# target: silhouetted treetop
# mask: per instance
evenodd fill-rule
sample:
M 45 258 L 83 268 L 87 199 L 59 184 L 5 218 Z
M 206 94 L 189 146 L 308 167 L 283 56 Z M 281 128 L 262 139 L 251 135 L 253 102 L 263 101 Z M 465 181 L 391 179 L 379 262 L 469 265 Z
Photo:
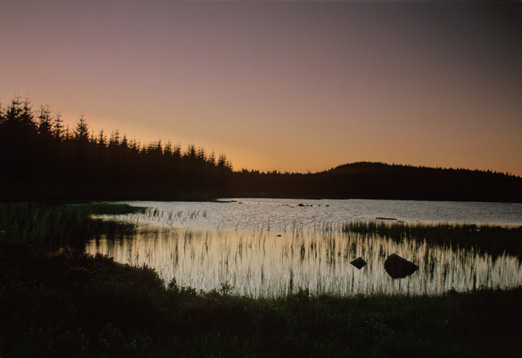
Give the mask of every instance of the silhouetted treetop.
M 89 140 L 89 130 L 88 125 L 83 115 L 81 115 L 79 120 L 74 130 L 74 139 L 77 141 L 87 143 Z
M 464 169 L 445 169 L 363 162 L 347 164 L 319 173 L 283 173 L 276 171 L 263 173 L 256 170 L 232 172 L 232 165 L 225 154 L 216 154 L 190 143 L 184 152 L 181 145 L 158 141 L 143 145 L 135 139 L 130 140 L 115 129 L 108 138 L 102 129 L 95 135 L 82 114 L 72 131 L 64 123 L 59 113 L 53 114 L 48 106 L 42 106 L 35 115 L 29 100 L 16 97 L 6 106 L 0 106 L 0 164 L 2 168 L 0 179 L 0 200 L 42 199 L 85 199 L 94 200 L 157 199 L 161 200 L 200 197 L 231 197 L 252 196 L 275 197 L 411 199 L 426 200 L 469 200 L 522 202 L 522 178 L 506 174 Z

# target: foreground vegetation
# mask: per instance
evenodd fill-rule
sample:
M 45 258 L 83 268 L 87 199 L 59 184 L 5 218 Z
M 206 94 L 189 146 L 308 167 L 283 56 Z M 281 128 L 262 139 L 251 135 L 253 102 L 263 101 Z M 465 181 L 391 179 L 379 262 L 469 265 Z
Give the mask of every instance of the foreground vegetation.
M 118 225 L 105 221 L 91 219 L 91 215 L 114 214 L 126 214 L 138 212 L 144 212 L 145 208 L 132 206 L 125 204 L 103 203 L 80 203 L 76 204 L 64 203 L 40 203 L 19 202 L 15 203 L 0 203 L 0 240 L 28 244 L 39 247 L 54 248 L 69 246 L 82 250 L 86 241 L 101 232 L 110 232 L 116 230 L 132 230 L 132 227 Z
M 211 292 L 197 292 L 193 289 L 162 281 L 154 271 L 147 267 L 137 268 L 117 263 L 105 256 L 89 256 L 67 245 L 81 247 L 86 233 L 94 235 L 97 223 L 88 217 L 93 213 L 121 213 L 138 210 L 124 205 L 94 204 L 44 204 L 13 203 L 0 205 L 0 336 L 0 356 L 4 357 L 169 357 L 174 356 L 197 357 L 292 357 L 355 356 L 387 357 L 402 356 L 445 357 L 449 356 L 470 357 L 517 356 L 522 348 L 520 318 L 522 314 L 522 288 L 505 291 L 482 290 L 466 293 L 451 292 L 441 296 L 359 296 L 347 297 L 315 296 L 302 289 L 281 298 L 255 299 L 230 295 L 230 287 L 226 282 Z M 395 237 L 420 235 L 413 230 L 430 232 L 430 228 L 367 224 L 344 229 L 355 231 L 388 230 L 388 234 Z M 455 231 L 455 238 L 474 237 L 481 231 L 464 228 Z M 425 239 L 435 234 L 423 233 Z
M 277 299 L 254 299 L 230 296 L 226 284 L 209 293 L 199 293 L 192 289 L 179 287 L 173 281 L 166 287 L 153 270 L 118 264 L 103 256 L 90 257 L 77 251 L 64 249 L 56 253 L 19 244 L 2 242 L 0 253 L 0 314 L 2 321 L 0 328 L 0 355 L 8 357 L 54 357 L 59 356 L 82 357 L 124 357 L 219 356 L 232 357 L 265 356 L 298 357 L 341 356 L 385 356 L 470 357 L 515 356 L 521 349 L 522 290 L 500 291 L 479 291 L 471 293 L 451 293 L 439 297 L 417 296 L 358 296 L 346 298 L 323 296 L 311 296 L 305 291 Z

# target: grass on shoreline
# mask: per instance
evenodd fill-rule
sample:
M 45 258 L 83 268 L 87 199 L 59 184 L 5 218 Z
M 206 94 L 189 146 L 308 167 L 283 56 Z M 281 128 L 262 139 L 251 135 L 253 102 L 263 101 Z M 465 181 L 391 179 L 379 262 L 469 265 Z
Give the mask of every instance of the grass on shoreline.
M 96 231 L 100 222 L 89 219 L 90 215 L 132 212 L 136 208 L 111 204 L 50 204 L 14 203 L 0 205 L 0 344 L 0 357 L 173 357 L 294 357 L 355 356 L 384 357 L 407 356 L 440 357 L 470 357 L 517 356 L 522 348 L 520 318 L 522 314 L 522 288 L 505 291 L 480 290 L 467 293 L 451 292 L 441 296 L 354 296 L 350 297 L 314 296 L 303 290 L 285 297 L 256 299 L 229 295 L 225 285 L 210 292 L 197 292 L 193 289 L 163 282 L 152 269 L 145 267 L 138 268 L 120 264 L 103 255 L 89 256 L 83 252 L 84 239 Z M 489 229 L 462 226 L 453 232 L 444 228 L 368 224 L 349 228 L 353 232 L 374 233 L 400 240 L 407 236 L 442 244 L 478 245 L 485 250 L 493 250 L 486 245 L 498 245 L 498 252 L 509 249 L 520 256 L 520 240 L 520 229 L 493 228 Z M 500 243 L 487 243 L 487 237 Z
M 16 203 L 0 203 L 0 240 L 25 243 L 44 247 L 57 248 L 67 246 L 72 246 L 80 249 L 98 231 L 111 229 L 111 223 L 90 219 L 91 215 L 100 214 L 106 214 L 111 215 L 144 212 L 147 208 L 131 206 L 127 204 L 109 203 L 46 203 L 18 202 Z
M 100 232 L 108 232 L 116 230 L 133 230 L 132 225 L 124 225 L 120 223 L 92 219 L 91 215 L 113 215 L 137 213 L 146 213 L 147 207 L 137 207 L 122 203 L 99 202 L 91 203 L 46 203 L 16 202 L 14 203 L 0 203 L 0 240 L 19 242 L 45 247 L 58 248 L 66 246 L 72 246 L 80 250 L 87 241 Z M 467 249 L 473 248 L 482 252 L 486 252 L 496 257 L 505 253 L 522 258 L 522 227 L 505 227 L 486 225 L 454 224 L 428 224 L 395 222 L 391 223 L 370 221 L 354 221 L 341 224 L 341 231 L 371 235 L 379 235 L 399 242 L 406 239 L 410 240 L 425 241 L 430 245 L 459 247 Z
M 2 242 L 0 246 L 0 313 L 3 323 L 0 327 L 0 356 L 13 357 L 54 356 L 87 357 L 144 357 L 197 356 L 254 357 L 385 356 L 472 357 L 515 356 L 522 348 L 520 318 L 522 314 L 522 288 L 506 291 L 477 291 L 470 293 L 451 293 L 441 296 L 356 296 L 350 297 L 312 296 L 302 290 L 286 297 L 267 299 L 254 299 L 228 295 L 224 289 L 203 293 L 171 283 L 166 286 L 150 268 L 136 268 L 116 263 L 112 259 L 99 255 L 93 257 L 77 251 L 65 249 L 57 253 L 20 244 Z
M 495 258 L 505 253 L 522 258 L 522 226 L 518 227 L 506 227 L 487 225 L 461 224 L 429 224 L 394 222 L 393 223 L 369 221 L 370 222 L 357 221 L 342 224 L 342 232 L 348 232 L 378 235 L 399 242 L 406 240 L 426 241 L 430 245 L 450 247 L 458 247 L 466 249 L 474 249 L 484 253 L 486 252 L 490 254 Z

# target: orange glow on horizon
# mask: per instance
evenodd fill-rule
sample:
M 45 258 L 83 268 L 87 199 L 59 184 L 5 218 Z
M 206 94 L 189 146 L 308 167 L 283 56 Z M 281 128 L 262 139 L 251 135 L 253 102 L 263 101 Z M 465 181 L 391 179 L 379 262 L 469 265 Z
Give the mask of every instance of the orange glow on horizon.
M 190 144 L 227 156 L 235 169 L 290 172 L 318 172 L 350 162 L 369 161 L 437 167 L 490 170 L 522 176 L 522 100 L 522 47 L 522 2 L 487 6 L 471 3 L 251 2 L 53 2 L 26 1 L 0 3 L 0 41 L 7 50 L 2 54 L 0 101 L 6 106 L 15 93 L 30 97 L 36 110 L 40 103 L 49 104 L 53 112 L 60 111 L 65 122 L 73 127 L 82 112 L 93 131 L 105 130 L 106 135 L 117 129 L 120 134 L 147 144 L 159 140 L 186 147 Z

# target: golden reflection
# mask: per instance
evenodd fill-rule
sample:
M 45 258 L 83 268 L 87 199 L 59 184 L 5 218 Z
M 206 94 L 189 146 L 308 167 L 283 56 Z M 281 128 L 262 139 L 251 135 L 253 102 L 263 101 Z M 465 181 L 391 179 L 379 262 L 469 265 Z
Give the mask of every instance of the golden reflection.
M 100 253 L 114 257 L 116 261 L 136 266 L 146 265 L 155 269 L 167 283 L 174 278 L 181 286 L 189 286 L 205 291 L 219 288 L 221 284 L 227 282 L 234 287 L 234 293 L 256 297 L 278 296 L 300 289 L 308 289 L 314 293 L 326 293 L 342 295 L 383 293 L 388 294 L 439 294 L 450 290 L 465 291 L 481 288 L 506 288 L 519 286 L 522 281 L 522 270 L 516 257 L 504 255 L 495 258 L 475 251 L 431 246 L 427 242 L 405 241 L 400 243 L 375 235 L 348 234 L 333 230 L 301 230 L 297 228 L 281 235 L 261 230 L 249 233 L 238 231 L 197 231 L 186 229 L 140 230 L 134 235 L 115 240 L 104 236 L 87 244 L 86 251 L 91 254 Z M 392 279 L 384 269 L 384 261 L 393 252 L 419 266 L 418 271 L 405 279 Z M 362 257 L 368 264 L 360 270 L 349 263 L 357 257 Z

